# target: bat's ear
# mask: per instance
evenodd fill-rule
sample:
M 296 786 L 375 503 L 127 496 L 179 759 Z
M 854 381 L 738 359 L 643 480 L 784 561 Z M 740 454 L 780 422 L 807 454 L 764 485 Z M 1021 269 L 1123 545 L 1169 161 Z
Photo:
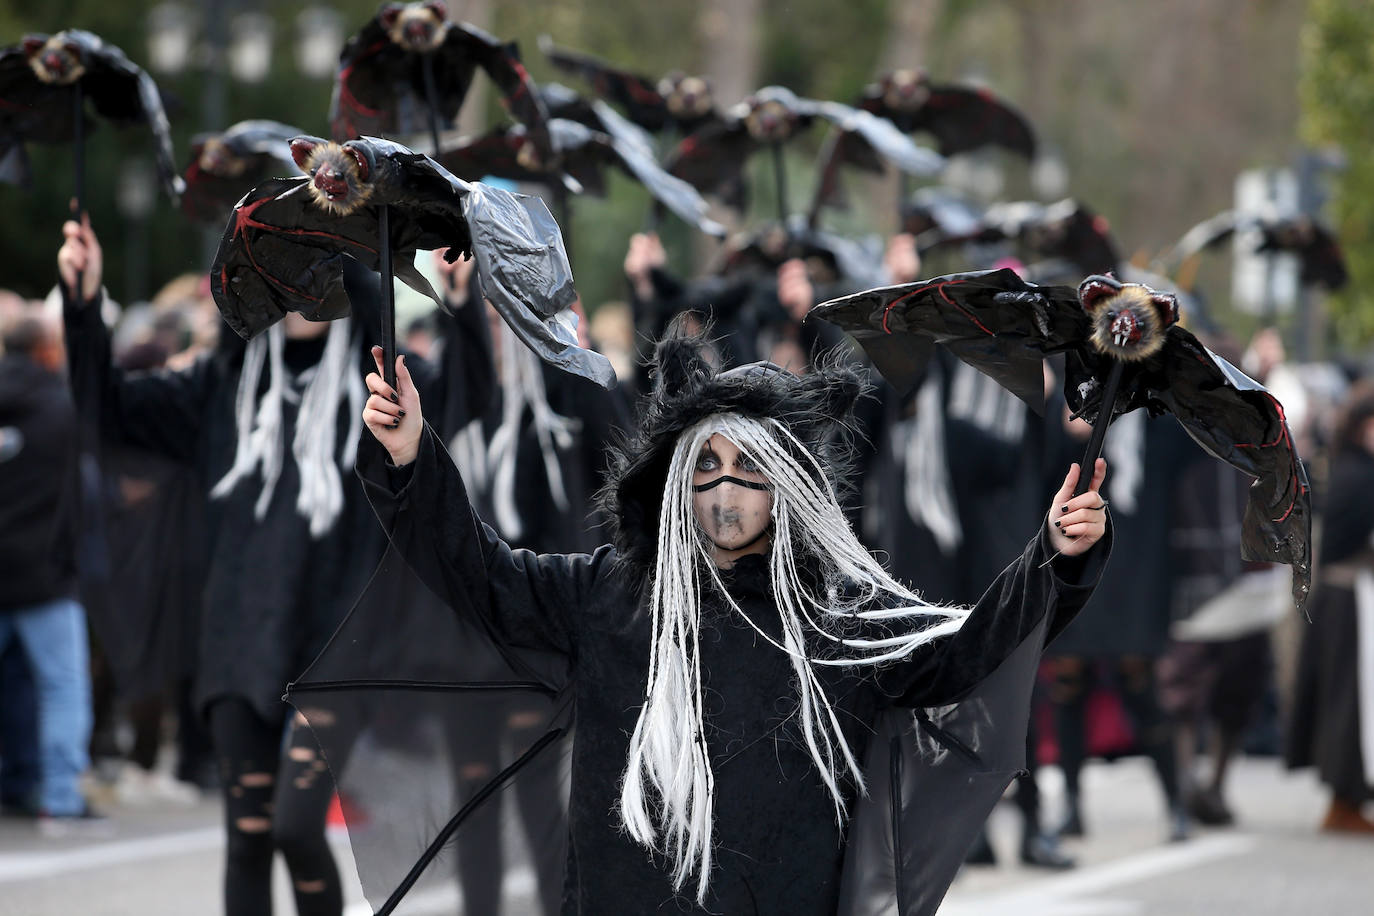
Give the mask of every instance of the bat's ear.
M 1151 296 L 1151 300 L 1166 327 L 1175 324 L 1179 319 L 1179 309 L 1177 297 L 1171 293 L 1165 293 L 1153 292 Z
M 291 139 L 290 144 L 291 155 L 298 167 L 304 172 L 309 172 L 308 162 L 314 150 L 323 141 L 313 137 L 302 136 Z
M 377 14 L 377 18 L 380 24 L 385 28 L 390 29 L 395 23 L 403 11 L 403 4 L 399 3 L 385 3 Z
M 1090 312 L 1104 299 L 1112 297 L 1121 291 L 1123 284 L 1110 275 L 1091 275 L 1080 284 L 1078 291 L 1078 297 L 1084 310 Z
M 359 180 L 365 182 L 369 180 L 372 169 L 372 158 L 368 151 L 358 145 L 356 141 L 350 141 L 342 146 L 343 152 L 348 155 L 355 161 Z
M 48 39 L 48 35 L 35 33 L 24 36 L 22 43 L 23 52 L 26 58 L 31 58 L 38 54 L 46 44 Z
M 440 0 L 428 0 L 423 5 L 425 9 L 429 10 L 434 16 L 438 22 L 445 22 L 448 18 L 448 9 L 446 4 Z

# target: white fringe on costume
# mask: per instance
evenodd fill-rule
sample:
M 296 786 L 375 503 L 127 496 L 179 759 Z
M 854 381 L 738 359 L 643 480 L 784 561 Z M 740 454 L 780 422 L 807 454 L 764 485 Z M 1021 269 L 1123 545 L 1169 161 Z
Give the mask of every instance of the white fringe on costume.
M 454 436 L 450 450 L 465 484 L 474 492 L 489 495 L 496 529 L 508 540 L 517 540 L 524 535 L 524 522 L 520 517 L 515 498 L 515 475 L 524 414 L 528 407 L 542 457 L 552 499 L 560 511 L 567 511 L 570 506 L 563 479 L 559 452 L 572 446 L 580 422 L 555 413 L 548 403 L 541 362 L 534 352 L 522 343 L 503 321 L 500 327 L 500 373 L 502 392 L 502 416 L 499 424 L 484 449 L 482 418 L 475 419 Z
M 919 647 L 957 631 L 968 617 L 969 608 L 931 606 L 891 577 L 854 537 L 820 464 L 782 422 L 724 413 L 708 417 L 680 434 L 666 479 L 650 605 L 653 633 L 646 699 L 631 739 L 618 808 L 626 830 L 639 843 L 662 852 L 671 861 L 674 886 L 679 891 L 695 872 L 697 901 L 704 904 L 711 877 L 714 783 L 705 736 L 701 689 L 699 622 L 703 578 L 708 576 L 724 599 L 764 640 L 791 658 L 799 691 L 802 737 L 834 802 L 837 824 L 848 817 L 840 783 L 846 770 L 863 793 L 862 773 L 813 667 L 871 665 L 905 657 Z M 764 632 L 729 595 L 713 562 L 710 544 L 694 519 L 692 473 L 701 445 L 716 432 L 729 439 L 751 459 L 770 483 L 773 532 L 769 561 L 772 589 L 782 626 L 781 642 Z M 920 626 L 897 635 L 854 639 L 834 632 L 857 620 L 890 625 L 909 622 Z M 801 580 L 799 563 L 821 563 L 824 595 L 814 595 Z M 807 637 L 819 638 L 848 654 L 816 659 L 807 653 Z
M 299 471 L 300 483 L 296 511 L 309 520 L 311 536 L 319 538 L 330 530 L 343 507 L 342 474 L 350 469 L 355 459 L 365 393 L 360 373 L 353 370 L 352 359 L 356 349 L 351 332 L 351 319 L 332 321 L 319 363 L 300 377 L 307 382 L 300 400 L 291 452 Z M 262 488 L 255 505 L 255 518 L 264 519 L 281 473 L 285 456 L 282 430 L 285 401 L 294 397 L 284 360 L 285 332 L 280 322 L 248 343 L 236 395 L 236 449 L 233 464 L 211 491 L 212 498 L 224 498 L 244 479 L 260 468 Z M 351 425 L 336 458 L 333 453 L 337 439 L 336 430 L 341 401 L 345 399 Z M 257 395 L 265 365 L 269 370 L 268 387 L 260 401 Z

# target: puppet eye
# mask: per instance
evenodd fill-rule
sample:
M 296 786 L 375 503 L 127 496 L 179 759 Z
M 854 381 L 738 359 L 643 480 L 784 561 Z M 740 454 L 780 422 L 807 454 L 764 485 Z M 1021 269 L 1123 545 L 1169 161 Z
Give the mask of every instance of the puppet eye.
M 309 158 L 317 144 L 312 138 L 298 137 L 290 140 L 290 149 L 293 160 L 301 170 L 309 174 L 313 172 L 308 166 Z

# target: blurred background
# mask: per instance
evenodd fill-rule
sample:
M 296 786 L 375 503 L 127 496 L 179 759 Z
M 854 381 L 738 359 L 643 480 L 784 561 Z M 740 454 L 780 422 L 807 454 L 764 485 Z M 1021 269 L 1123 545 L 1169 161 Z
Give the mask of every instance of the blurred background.
M 923 66 L 939 81 L 984 83 L 1023 111 L 1037 130 L 1043 152 L 1034 164 L 997 151 L 962 157 L 945 181 L 985 200 L 1078 198 L 1107 220 L 1126 258 L 1145 266 L 1200 220 L 1235 205 L 1238 179 L 1251 172 L 1285 188 L 1297 207 L 1329 218 L 1346 248 L 1352 283 L 1327 302 L 1271 302 L 1286 335 L 1317 357 L 1333 346 L 1356 346 L 1374 334 L 1374 306 L 1370 302 L 1374 154 L 1368 141 L 1374 117 L 1374 9 L 1356 0 L 1163 0 L 1145 5 L 1119 0 L 863 0 L 841 4 L 812 0 L 705 0 L 699 3 L 575 2 L 451 3 L 452 15 L 517 43 L 536 82 L 557 78 L 535 43 L 539 33 L 653 77 L 673 69 L 709 76 L 721 103 L 731 105 L 760 85 L 781 84 L 806 97 L 851 101 L 880 71 Z M 289 4 L 228 0 L 29 3 L 13 0 L 0 9 L 0 34 L 12 37 L 79 24 L 115 44 L 154 75 L 169 100 L 173 139 L 181 157 L 191 136 L 252 117 L 272 118 L 323 136 L 338 47 L 377 7 L 366 0 Z M 119 302 L 144 300 L 171 278 L 206 261 L 206 245 L 156 191 L 149 145 L 143 131 L 105 129 L 89 138 L 90 209 L 94 224 L 109 235 L 108 287 Z M 47 147 L 37 161 L 32 192 L 0 186 L 0 206 L 19 217 L 0 226 L 6 286 L 28 296 L 43 295 L 53 282 L 50 260 L 70 183 L 70 149 Z M 643 224 L 643 193 L 615 175 L 607 198 L 579 202 L 575 275 L 587 306 L 623 296 L 619 267 L 626 237 Z M 896 181 L 850 179 L 859 204 L 832 221 L 838 231 L 892 232 Z M 1230 264 L 1217 257 L 1198 282 L 1212 292 L 1214 310 L 1243 338 L 1259 321 L 1253 313 L 1230 307 Z M 463 108 L 461 132 L 471 134 L 504 119 L 495 94 L 483 76 Z M 789 147 L 788 164 L 798 196 L 808 193 L 821 130 Z M 664 233 L 674 258 L 707 256 L 675 222 Z M 754 211 L 772 214 L 771 181 L 754 195 Z

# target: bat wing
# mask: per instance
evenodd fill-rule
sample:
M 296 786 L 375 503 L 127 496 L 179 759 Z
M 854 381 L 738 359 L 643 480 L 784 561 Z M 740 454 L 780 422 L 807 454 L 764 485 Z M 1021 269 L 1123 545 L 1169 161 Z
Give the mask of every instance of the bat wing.
M 584 79 L 599 97 L 622 107 L 632 122 L 647 130 L 656 132 L 665 128 L 671 121 L 665 101 L 652 80 L 615 67 L 594 56 L 557 48 L 547 36 L 541 36 L 539 41 L 541 50 L 558 71 Z
M 911 114 L 904 125 L 908 130 L 928 132 L 934 136 L 941 155 L 948 156 L 971 151 L 987 146 L 1004 148 L 1028 159 L 1034 158 L 1036 149 L 1035 135 L 1028 120 L 1012 106 L 986 89 L 949 86 L 931 86 L 929 95 L 924 105 Z
M 521 61 L 515 42 L 502 42 L 486 32 L 468 25 L 454 25 L 444 45 L 445 53 L 459 52 L 467 55 L 486 71 L 503 93 L 503 104 L 514 118 L 524 124 L 542 162 L 556 162 L 556 154 L 548 129 L 549 114 L 541 96 Z
M 577 299 L 565 249 L 557 224 L 542 200 L 475 183 L 464 198 L 464 213 L 469 226 L 482 291 L 517 336 L 545 361 L 568 372 L 587 378 L 609 390 L 615 383 L 614 369 L 604 356 L 577 345 L 576 319 L 570 309 Z
M 1180 263 L 1230 238 L 1238 228 L 1239 218 L 1235 211 L 1229 210 L 1217 214 L 1193 226 L 1176 243 L 1167 259 L 1171 263 Z
M 939 173 L 944 167 L 944 157 L 931 150 L 918 146 L 889 120 L 864 110 L 832 101 L 813 102 L 814 113 L 835 125 L 839 130 L 862 138 L 863 143 L 884 159 L 903 171 L 917 176 L 928 177 Z
M 130 61 L 120 49 L 104 42 L 95 35 L 73 30 L 83 48 L 86 70 L 80 81 L 81 89 L 101 117 L 121 126 L 146 122 L 153 135 L 158 173 L 165 190 L 175 203 L 184 190 L 184 183 L 176 167 L 168 120 L 159 89 L 150 75 Z
M 329 116 L 332 139 L 342 142 L 366 135 L 377 135 L 393 132 L 396 121 L 394 108 L 398 84 L 408 77 L 407 54 L 391 40 L 378 18 L 374 16 L 344 45 L 333 89 Z
M 1143 369 L 1137 397 L 1152 413 L 1170 412 L 1197 443 L 1210 454 L 1253 478 L 1242 525 L 1242 551 L 1245 559 L 1289 564 L 1293 571 L 1293 595 L 1299 609 L 1304 606 L 1311 584 L 1310 530 L 1311 526 L 1310 490 L 1304 468 L 1298 458 L 1281 404 L 1262 386 L 1210 351 L 1186 330 L 1176 326 L 1169 328 L 1164 349 Z
M 548 173 L 543 170 L 533 170 L 520 162 L 519 152 L 525 141 L 523 132 L 506 127 L 499 127 L 482 136 L 444 150 L 436 159 L 443 167 L 464 180 L 474 181 L 488 175 L 516 181 L 544 182 L 549 179 Z
M 1043 356 L 1069 349 L 1087 336 L 1087 320 L 1072 288 L 1029 284 L 1008 268 L 948 275 L 915 283 L 874 289 L 819 304 L 807 317 L 827 320 L 847 331 L 864 347 L 885 379 L 903 394 L 912 391 L 923 375 L 932 343 L 942 344 L 963 361 L 989 375 L 1037 411 L 1043 413 Z
M 725 228 L 707 216 L 709 205 L 690 183 L 667 172 L 659 164 L 648 136 L 643 130 L 604 103 L 598 101 L 593 104 L 594 112 L 606 129 L 611 147 L 623 168 L 644 186 L 654 198 L 686 222 L 707 234 L 719 237 L 725 234 Z
M 349 302 L 343 287 L 343 256 L 360 255 L 359 260 L 376 262 L 379 246 L 375 214 L 367 207 L 344 219 L 328 215 L 312 204 L 306 189 L 308 176 L 288 179 L 270 179 L 247 193 L 231 213 L 211 268 L 211 291 L 223 317 L 234 331 L 247 340 L 277 322 L 290 310 L 315 320 L 330 320 L 350 314 Z
M 1305 216 L 1263 222 L 1261 226 L 1262 241 L 1256 250 L 1260 252 L 1285 251 L 1295 253 L 1300 260 L 1301 281 L 1306 285 L 1316 284 L 1333 291 L 1345 287 L 1349 277 L 1341 247 L 1330 230 Z
M 725 189 L 741 187 L 743 179 L 743 169 L 749 155 L 755 151 L 757 145 L 751 137 L 743 120 L 730 118 L 713 122 L 684 138 L 670 155 L 665 167 L 670 174 L 683 180 L 701 192 L 707 194 L 721 194 Z

